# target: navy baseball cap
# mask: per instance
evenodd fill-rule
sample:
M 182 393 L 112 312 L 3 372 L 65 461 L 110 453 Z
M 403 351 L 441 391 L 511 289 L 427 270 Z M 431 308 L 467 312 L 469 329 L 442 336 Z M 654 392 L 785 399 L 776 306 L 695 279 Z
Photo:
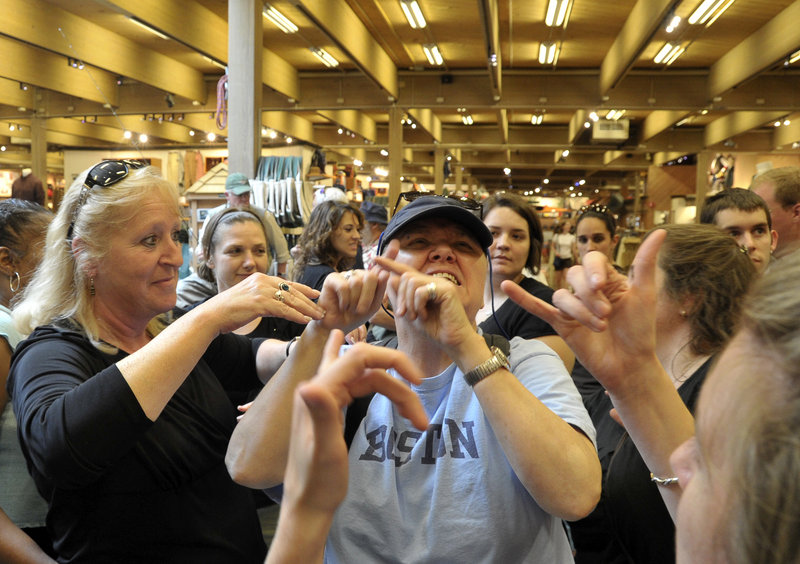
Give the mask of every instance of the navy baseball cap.
M 475 212 L 480 213 L 480 204 L 471 210 L 463 200 L 436 195 L 425 195 L 417 198 L 395 213 L 389 222 L 380 239 L 377 252 L 381 255 L 390 241 L 394 238 L 407 226 L 413 222 L 425 218 L 440 218 L 450 220 L 462 226 L 478 242 L 482 249 L 486 250 L 494 242 L 491 233 L 482 220 Z

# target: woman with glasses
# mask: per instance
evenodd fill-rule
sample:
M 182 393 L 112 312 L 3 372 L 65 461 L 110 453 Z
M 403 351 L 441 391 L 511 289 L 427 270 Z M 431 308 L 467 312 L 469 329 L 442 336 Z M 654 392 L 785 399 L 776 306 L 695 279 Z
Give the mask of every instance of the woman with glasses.
M 314 208 L 298 242 L 298 250 L 295 258 L 294 279 L 312 288 L 321 289 L 325 278 L 333 272 L 343 272 L 354 267 L 360 254 L 361 230 L 363 226 L 363 215 L 358 209 L 345 202 L 329 200 L 319 204 Z
M 300 323 L 322 316 L 322 310 L 311 301 L 318 293 L 256 273 L 169 324 L 163 315 L 174 307 L 181 250 L 178 235 L 181 226 L 177 190 L 153 169 L 131 161 L 105 161 L 77 179 L 67 192 L 58 213 L 48 229 L 44 259 L 14 313 L 18 326 L 32 333 L 17 349 L 7 385 L 19 420 L 21 444 L 37 487 L 49 504 L 47 524 L 60 562 L 262 562 L 266 549 L 251 494 L 232 482 L 224 466 L 225 451 L 237 414 L 225 391 L 255 388 L 261 375 L 257 343 L 229 332 L 261 316 L 281 316 Z
M 576 223 L 576 244 L 580 261 L 589 251 L 597 251 L 607 256 L 610 262 L 621 273 L 622 269 L 615 265 L 615 250 L 619 240 L 619 236 L 616 232 L 616 220 L 607 207 L 603 205 L 592 204 L 581 208 Z
M 394 214 L 384 232 L 375 269 L 328 276 L 319 301 L 327 312 L 322 320 L 312 321 L 276 376 L 268 383 L 235 429 L 227 457 L 229 470 L 236 480 L 251 487 L 269 487 L 284 482 L 294 390 L 316 373 L 327 341 L 334 329 L 348 330 L 373 314 L 386 293 L 393 304 L 399 350 L 421 372 L 422 382 L 412 385 L 430 421 L 425 431 L 419 431 L 420 419 L 408 420 L 413 402 L 395 407 L 385 395 L 374 395 L 360 421 L 348 454 L 349 480 L 347 495 L 334 518 L 324 558 L 329 562 L 379 562 L 388 559 L 407 562 L 571 562 L 571 550 L 560 520 L 580 518 L 590 512 L 600 495 L 600 467 L 593 441 L 594 429 L 561 360 L 548 346 L 531 339 L 483 339 L 474 319 L 482 304 L 489 263 L 486 252 L 493 241 L 476 203 L 422 195 Z M 337 398 L 345 405 L 386 373 L 379 370 L 365 370 L 364 377 Z M 398 387 L 406 385 L 393 369 L 389 371 Z M 406 364 L 392 363 L 404 375 Z M 371 368 L 366 360 L 353 368 Z
M 518 336 L 526 339 L 537 338 L 555 350 L 564 361 L 568 370 L 572 369 L 574 355 L 551 326 L 537 317 L 531 315 L 508 298 L 500 285 L 504 280 L 512 280 L 533 294 L 551 304 L 553 290 L 533 277 L 539 273 L 543 240 L 542 227 L 535 211 L 523 198 L 509 193 L 491 195 L 483 204 L 484 222 L 492 235 L 493 242 L 489 249 L 489 258 L 491 262 L 491 277 L 487 281 L 484 293 L 484 305 L 479 311 L 476 319 L 484 333 L 501 335 L 509 338 Z

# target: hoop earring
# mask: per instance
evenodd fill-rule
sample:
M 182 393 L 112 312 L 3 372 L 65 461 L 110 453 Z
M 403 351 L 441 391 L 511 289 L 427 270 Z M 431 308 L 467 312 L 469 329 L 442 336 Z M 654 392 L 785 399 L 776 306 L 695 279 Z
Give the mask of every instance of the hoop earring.
M 21 282 L 19 272 L 15 271 L 13 275 L 9 277 L 9 285 L 11 293 L 15 293 L 20 290 Z
M 90 278 L 90 282 L 89 289 L 90 296 L 95 296 L 95 291 L 94 280 L 91 276 Z

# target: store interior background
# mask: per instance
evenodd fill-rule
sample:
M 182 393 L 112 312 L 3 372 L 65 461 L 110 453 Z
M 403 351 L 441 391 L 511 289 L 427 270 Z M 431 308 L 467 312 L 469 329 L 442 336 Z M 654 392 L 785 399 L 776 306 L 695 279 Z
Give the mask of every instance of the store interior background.
M 60 194 L 82 170 L 105 158 L 148 158 L 186 195 L 186 219 L 197 229 L 204 209 L 221 203 L 228 166 L 256 178 L 261 157 L 300 157 L 302 165 L 296 176 L 308 214 L 314 191 L 333 184 L 344 171 L 348 197 L 359 203 L 365 196 L 390 206 L 399 191 L 414 189 L 467 194 L 479 198 L 501 189 L 520 193 L 539 209 L 546 223 L 571 220 L 579 207 L 593 201 L 611 204 L 632 236 L 660 223 L 692 221 L 705 196 L 724 185 L 746 187 L 758 170 L 800 163 L 800 3 L 789 0 L 622 0 L 608 4 L 587 0 L 256 0 L 4 0 L 6 16 L 0 22 L 0 181 L 0 198 L 9 197 L 11 184 L 25 166 L 53 189 L 49 204 L 57 207 Z M 298 29 L 285 33 L 267 16 L 277 10 Z M 670 65 L 658 58 L 667 43 L 677 46 Z M 413 27 L 405 11 L 422 13 L 426 24 Z M 312 167 L 315 149 L 326 157 L 324 171 Z M 706 20 L 689 23 L 703 5 L 709 9 Z M 720 155 L 733 167 L 720 173 Z M 227 73 L 227 106 L 221 79 Z M 336 62 L 321 61 L 321 48 Z M 434 45 L 442 58 L 428 58 Z

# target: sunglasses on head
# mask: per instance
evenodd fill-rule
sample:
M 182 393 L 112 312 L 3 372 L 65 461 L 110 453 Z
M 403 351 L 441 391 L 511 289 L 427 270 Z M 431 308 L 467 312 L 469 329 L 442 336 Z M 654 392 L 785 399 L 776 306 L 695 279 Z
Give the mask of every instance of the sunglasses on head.
M 80 210 L 87 200 L 91 190 L 95 187 L 105 188 L 114 184 L 120 181 L 128 176 L 132 170 L 139 169 L 148 165 L 140 161 L 124 159 L 121 160 L 106 160 L 93 167 L 89 172 L 81 188 L 81 192 L 79 196 L 67 234 L 67 240 L 71 242 L 75 223 Z
M 406 205 L 420 198 L 433 198 L 446 199 L 456 203 L 461 207 L 469 211 L 482 220 L 483 218 L 483 208 L 480 203 L 466 196 L 456 196 L 433 194 L 428 192 L 412 191 L 409 191 L 400 193 L 393 210 L 392 215 L 396 213 Z

